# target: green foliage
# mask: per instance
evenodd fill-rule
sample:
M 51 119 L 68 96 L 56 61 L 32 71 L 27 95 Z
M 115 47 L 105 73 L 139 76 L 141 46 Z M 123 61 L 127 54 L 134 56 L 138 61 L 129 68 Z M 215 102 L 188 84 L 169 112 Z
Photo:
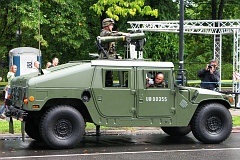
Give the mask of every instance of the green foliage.
M 144 48 L 145 50 L 144 54 L 144 58 L 150 58 L 155 61 L 177 61 L 178 57 L 178 35 L 173 33 L 172 34 L 166 33 L 160 33 L 148 32 L 150 33 L 146 33 L 147 37 L 147 42 Z
M 186 6 L 186 15 L 187 19 L 205 19 L 207 20 L 212 19 L 216 20 L 217 19 L 238 19 L 239 17 L 239 9 L 240 1 L 234 0 L 228 0 L 230 1 L 222 0 L 195 0 L 194 2 L 192 1 L 188 2 Z
M 51 1 L 49 2 L 45 1 L 41 6 L 41 11 L 45 18 L 48 23 L 41 26 L 42 31 L 47 35 L 51 35 L 44 38 L 49 42 L 53 42 L 47 47 L 42 47 L 42 51 L 45 52 L 46 57 L 43 59 L 51 59 L 51 56 L 56 55 L 60 58 L 60 63 L 64 63 L 70 60 L 75 60 L 76 57 L 84 57 L 87 51 L 86 52 L 78 53 L 76 52 L 86 45 L 84 40 L 89 39 L 89 34 L 87 30 L 88 27 L 86 23 L 86 18 L 83 11 L 81 7 L 84 3 L 81 1 L 68 0 L 70 1 L 61 0 L 63 1 Z
M 89 45 L 84 42 L 90 38 L 88 30 L 87 19 L 85 13 L 81 7 L 84 3 L 84 1 L 65 0 L 51 1 L 41 1 L 35 0 L 29 1 L 6 1 L 5 6 L 1 5 L 0 12 L 5 18 L 1 19 L 2 24 L 6 24 L 6 28 L 0 28 L 2 31 L 1 39 L 0 40 L 2 45 L 0 47 L 1 57 L 8 57 L 8 51 L 14 48 L 18 47 L 18 43 L 22 46 L 30 46 L 35 48 L 39 48 L 39 40 L 44 62 L 45 63 L 51 60 L 52 55 L 57 55 L 60 59 L 60 63 L 65 63 L 70 60 L 75 60 L 76 57 L 83 59 L 87 58 L 88 48 L 84 47 Z M 22 32 L 21 39 L 15 39 L 15 33 L 19 26 Z M 79 52 L 84 48 L 86 49 L 82 52 Z M 10 36 L 12 38 L 6 38 Z M 5 56 L 1 55 L 4 54 Z
M 157 9 L 153 9 L 149 6 L 144 6 L 144 4 L 145 0 L 128 0 L 127 2 L 123 0 L 98 0 L 97 3 L 93 4 L 94 5 L 89 8 L 91 9 L 99 15 L 102 15 L 104 11 L 104 14 L 105 12 L 107 16 L 112 18 L 118 21 L 119 20 L 119 16 L 125 17 L 129 15 L 134 16 L 138 14 L 142 16 L 147 15 L 158 17 L 158 11 Z

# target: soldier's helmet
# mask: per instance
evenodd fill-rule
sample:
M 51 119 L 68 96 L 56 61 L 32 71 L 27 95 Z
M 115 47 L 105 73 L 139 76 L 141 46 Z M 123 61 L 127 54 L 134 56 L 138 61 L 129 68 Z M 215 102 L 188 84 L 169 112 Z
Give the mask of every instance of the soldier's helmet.
M 102 27 L 105 27 L 111 24 L 114 24 L 114 20 L 111 18 L 105 18 L 102 22 Z

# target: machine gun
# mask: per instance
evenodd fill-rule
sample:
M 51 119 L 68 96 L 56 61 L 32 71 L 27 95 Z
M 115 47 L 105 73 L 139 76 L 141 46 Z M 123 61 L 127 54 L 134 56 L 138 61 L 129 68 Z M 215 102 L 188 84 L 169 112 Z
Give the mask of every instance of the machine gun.
M 107 59 L 107 54 L 105 50 L 104 49 L 101 44 L 103 43 L 116 42 L 126 42 L 127 44 L 131 44 L 135 45 L 135 50 L 138 51 L 143 51 L 143 47 L 145 43 L 145 37 L 146 37 L 144 33 L 131 33 L 133 34 L 129 34 L 129 36 L 107 36 L 103 37 L 99 36 L 96 38 L 96 43 L 99 50 L 99 55 L 102 52 Z

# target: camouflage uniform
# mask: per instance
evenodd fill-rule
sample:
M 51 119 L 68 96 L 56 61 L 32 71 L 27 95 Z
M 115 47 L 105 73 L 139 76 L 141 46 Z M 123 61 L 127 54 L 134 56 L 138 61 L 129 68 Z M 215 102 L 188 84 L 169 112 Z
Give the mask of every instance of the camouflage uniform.
M 148 87 L 159 88 L 163 88 L 167 87 L 167 83 L 166 85 L 165 81 L 162 82 L 158 84 L 152 84 Z
M 116 50 L 116 46 L 115 42 L 110 42 L 108 43 L 103 43 L 102 46 L 105 52 L 107 57 L 105 57 L 105 55 L 101 52 L 99 56 L 99 59 L 107 58 L 112 59 L 116 59 L 117 57 Z M 111 31 L 103 29 L 102 28 L 100 35 L 101 37 L 108 36 L 119 36 L 123 35 L 122 32 Z M 104 19 L 102 23 L 102 27 L 105 27 L 111 24 L 114 24 L 114 20 L 110 18 L 105 18 L 107 19 Z

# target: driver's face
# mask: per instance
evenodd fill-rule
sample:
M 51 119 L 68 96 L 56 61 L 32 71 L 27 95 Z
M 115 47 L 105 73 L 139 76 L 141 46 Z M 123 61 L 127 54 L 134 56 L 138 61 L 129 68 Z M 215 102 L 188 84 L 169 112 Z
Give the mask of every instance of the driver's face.
M 164 75 L 163 74 L 160 74 L 156 75 L 155 79 L 155 83 L 158 84 L 162 82 L 163 82 L 164 78 Z

